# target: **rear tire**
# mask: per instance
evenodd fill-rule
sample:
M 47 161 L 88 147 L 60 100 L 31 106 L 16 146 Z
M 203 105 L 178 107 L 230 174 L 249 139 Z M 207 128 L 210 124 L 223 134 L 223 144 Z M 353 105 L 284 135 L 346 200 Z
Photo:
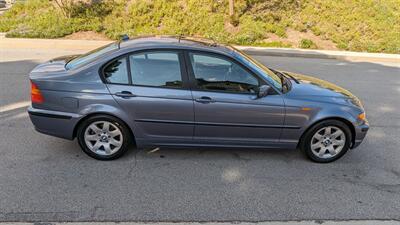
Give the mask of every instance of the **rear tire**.
M 87 119 L 80 124 L 77 131 L 77 135 L 78 141 L 83 151 L 88 155 L 93 158 L 100 160 L 111 160 L 116 159 L 122 156 L 128 149 L 130 141 L 130 133 L 128 127 L 119 119 L 111 116 L 105 115 L 97 115 Z
M 351 132 L 348 126 L 344 123 L 340 121 L 336 120 L 325 120 L 315 125 L 304 134 L 300 146 L 301 150 L 305 152 L 306 156 L 310 159 L 315 162 L 322 163 L 327 163 L 335 161 L 340 158 L 349 150 L 351 143 Z

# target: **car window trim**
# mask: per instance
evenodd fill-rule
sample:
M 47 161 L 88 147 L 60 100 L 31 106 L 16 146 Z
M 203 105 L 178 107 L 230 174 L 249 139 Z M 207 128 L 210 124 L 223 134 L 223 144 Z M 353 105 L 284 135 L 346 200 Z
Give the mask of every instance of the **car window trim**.
M 136 50 L 124 53 L 109 60 L 101 66 L 99 71 L 100 77 L 103 83 L 107 84 L 118 85 L 143 87 L 160 88 L 172 89 L 181 90 L 190 90 L 190 83 L 185 61 L 184 50 L 180 49 L 172 48 L 150 48 L 144 49 Z M 131 72 L 130 67 L 130 60 L 128 56 L 143 53 L 145 52 L 170 52 L 177 53 L 180 66 L 182 83 L 182 87 L 177 87 L 157 86 L 147 85 L 133 84 Z M 111 63 L 123 57 L 125 57 L 127 61 L 128 67 L 127 65 L 129 84 L 123 84 L 108 82 L 104 75 L 104 69 Z
M 236 59 L 227 55 L 203 50 L 198 50 L 186 49 L 185 52 L 185 62 L 187 69 L 187 74 L 188 74 L 192 90 L 197 91 L 211 92 L 222 93 L 236 94 L 249 95 L 257 95 L 254 93 L 249 93 L 230 91 L 217 90 L 203 89 L 198 86 L 197 83 L 194 72 L 192 63 L 191 62 L 189 53 L 197 53 L 205 55 L 216 56 L 219 58 L 226 59 L 235 63 L 259 81 L 259 85 L 263 85 L 267 84 L 267 85 L 271 86 L 272 90 L 275 92 L 270 94 L 279 94 L 267 81 L 263 79 L 255 73 L 245 65 Z

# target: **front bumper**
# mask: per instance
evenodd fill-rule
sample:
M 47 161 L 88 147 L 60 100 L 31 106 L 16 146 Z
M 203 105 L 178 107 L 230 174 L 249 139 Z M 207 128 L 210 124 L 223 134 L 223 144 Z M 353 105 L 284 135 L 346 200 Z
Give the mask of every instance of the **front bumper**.
M 359 146 L 362 142 L 366 136 L 367 133 L 369 129 L 369 125 L 368 122 L 365 122 L 365 123 L 361 125 L 355 126 L 355 139 L 353 144 L 351 148 L 353 149 Z
M 82 115 L 70 113 L 40 109 L 37 109 L 29 106 L 28 111 L 31 120 L 35 128 L 38 132 L 53 136 L 71 140 L 74 138 L 74 130 L 78 122 L 82 117 Z

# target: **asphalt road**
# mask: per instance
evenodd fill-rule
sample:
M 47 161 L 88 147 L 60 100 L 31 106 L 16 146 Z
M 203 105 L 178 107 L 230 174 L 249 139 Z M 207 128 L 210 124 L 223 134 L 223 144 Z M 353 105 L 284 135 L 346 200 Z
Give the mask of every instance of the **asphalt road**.
M 133 149 L 121 159 L 108 162 L 96 161 L 82 153 L 77 143 L 43 135 L 34 131 L 26 112 L 26 106 L 29 100 L 29 83 L 26 75 L 40 60 L 67 53 L 35 50 L 0 51 L 0 221 L 247 221 L 337 219 L 400 219 L 400 68 L 387 65 L 329 60 L 275 57 L 256 57 L 264 63 L 274 68 L 313 75 L 328 80 L 346 88 L 358 96 L 364 103 L 371 128 L 365 141 L 358 149 L 351 151 L 340 160 L 330 164 L 316 164 L 309 161 L 297 150 L 211 149 L 163 149 L 153 152 L 148 149 Z

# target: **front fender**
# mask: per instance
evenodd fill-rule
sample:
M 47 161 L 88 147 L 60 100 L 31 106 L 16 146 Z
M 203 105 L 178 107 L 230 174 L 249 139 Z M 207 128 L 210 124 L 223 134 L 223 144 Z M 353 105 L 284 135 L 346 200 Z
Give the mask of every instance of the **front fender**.
M 335 119 L 340 120 L 344 122 L 349 125 L 352 132 L 357 123 L 357 113 L 353 108 L 349 106 L 325 103 L 306 102 L 298 100 L 285 100 L 286 106 L 285 127 L 289 127 L 283 129 L 280 141 L 290 143 L 298 143 L 304 133 L 311 127 L 315 124 L 324 120 L 331 119 Z

